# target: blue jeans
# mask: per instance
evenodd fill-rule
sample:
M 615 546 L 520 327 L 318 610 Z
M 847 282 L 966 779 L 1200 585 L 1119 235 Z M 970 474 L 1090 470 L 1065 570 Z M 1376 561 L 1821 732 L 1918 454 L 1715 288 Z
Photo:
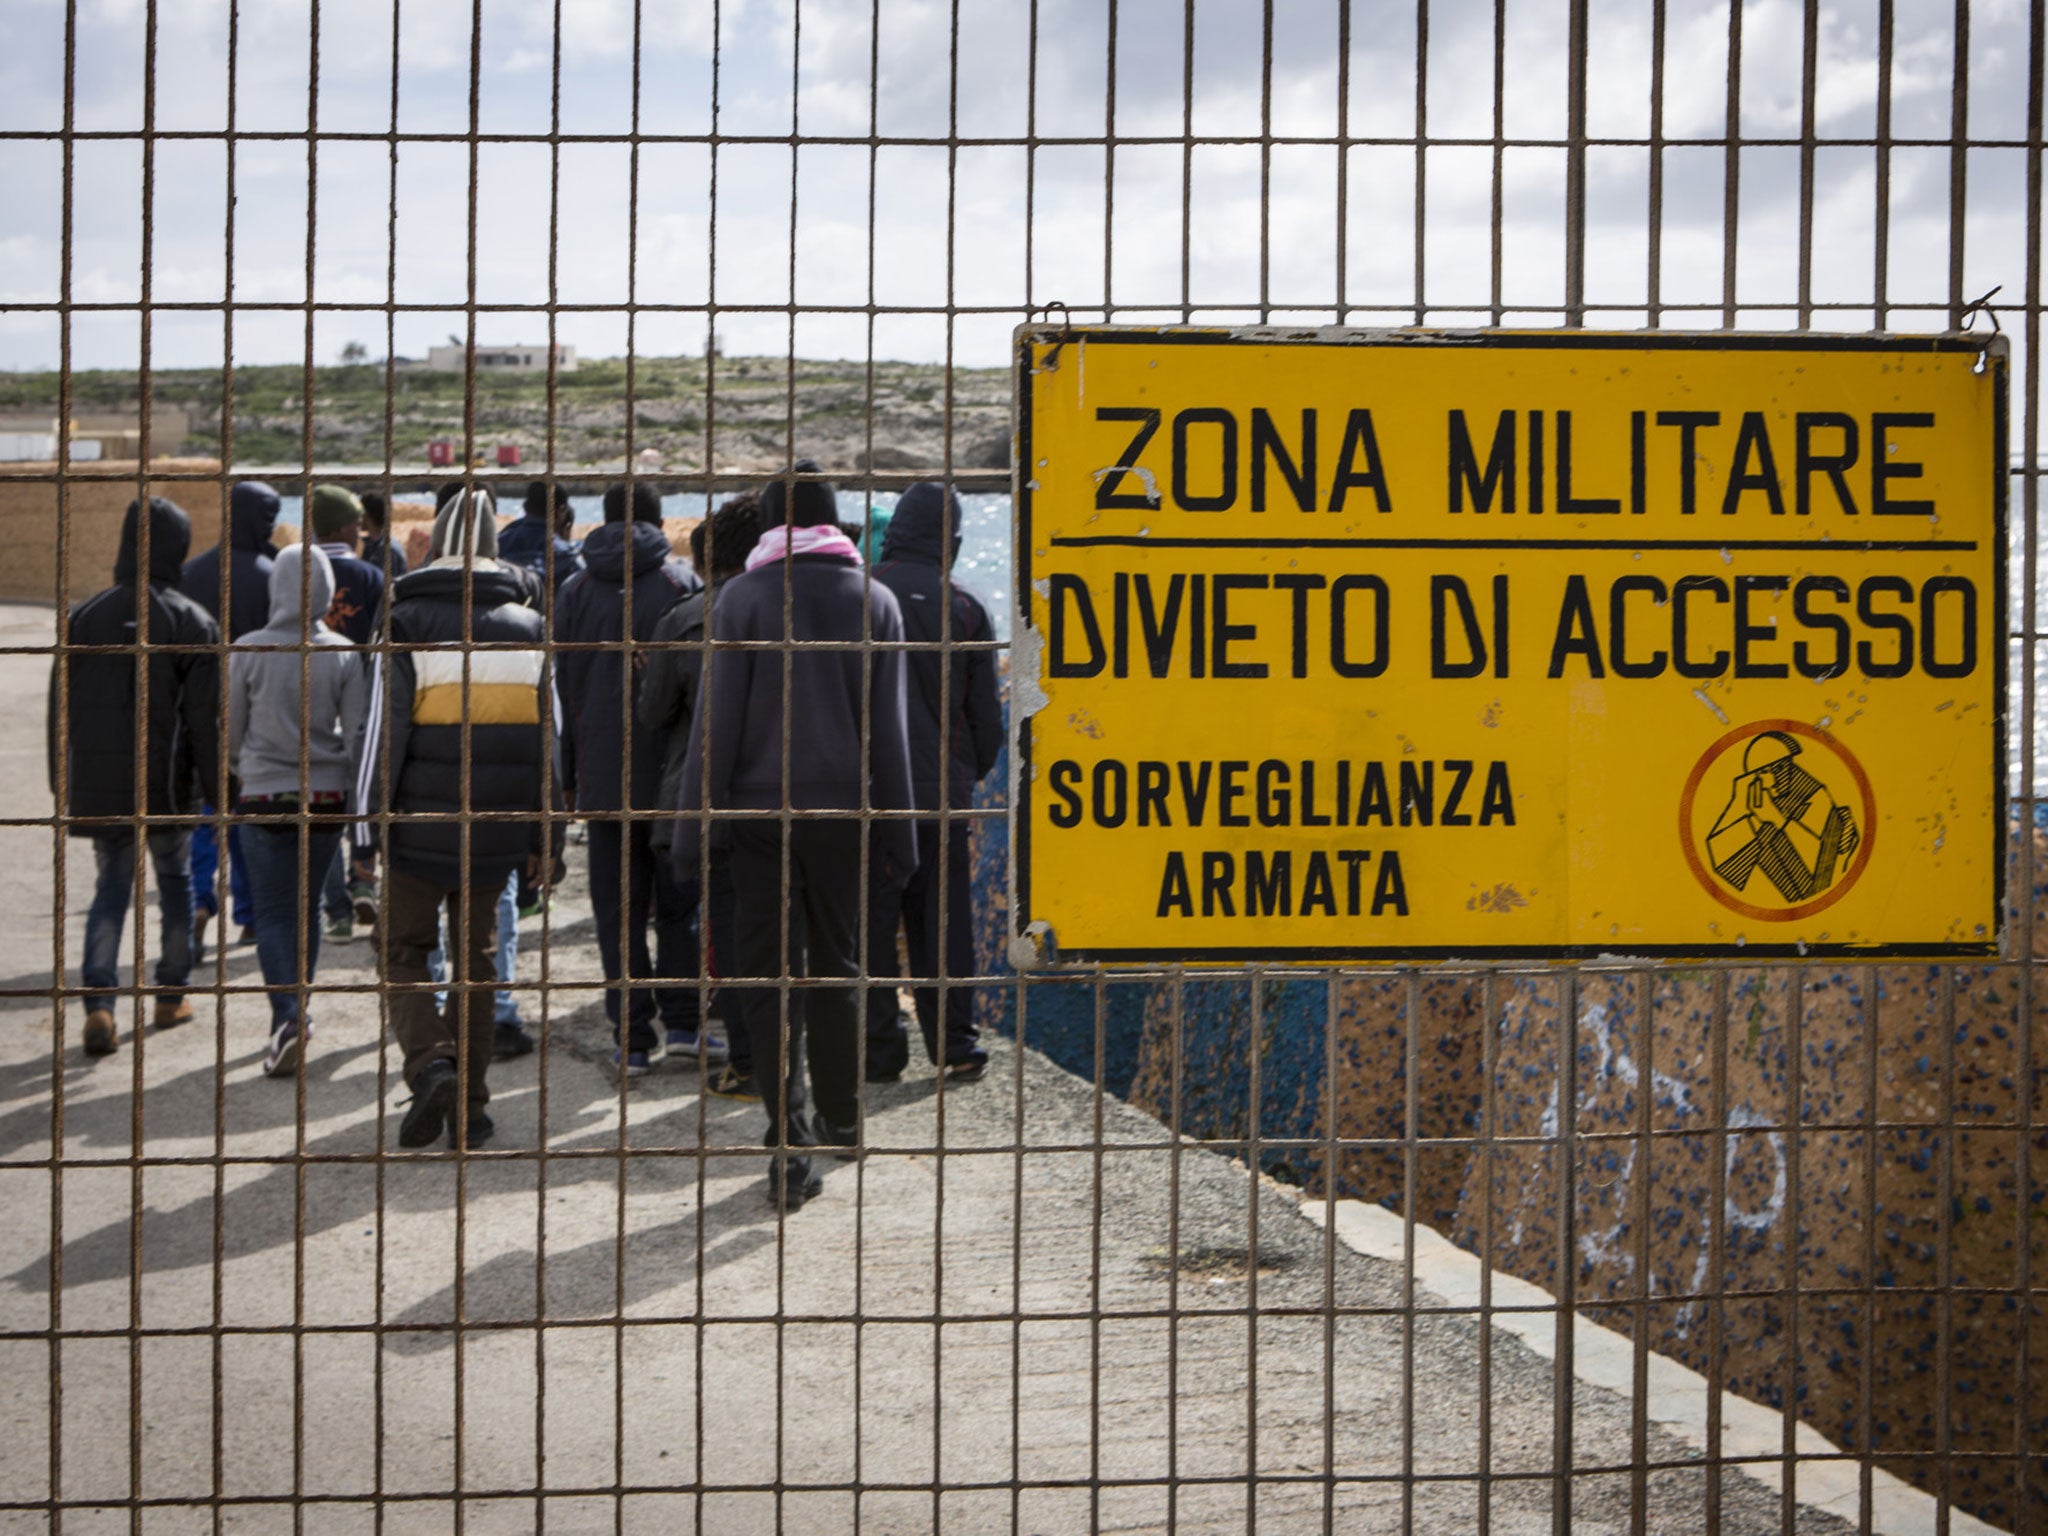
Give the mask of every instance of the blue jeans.
M 497 936 L 495 958 L 495 973 L 500 983 L 514 980 L 518 948 L 517 932 L 519 872 L 515 869 L 500 895 L 496 907 Z M 501 988 L 494 995 L 493 1024 L 517 1024 L 521 1022 L 516 1000 L 513 992 Z M 445 981 L 447 974 L 446 957 L 447 929 L 445 909 L 441 918 L 440 945 L 428 955 L 427 963 L 430 975 L 437 982 Z M 445 1011 L 447 1004 L 447 994 L 436 992 L 436 1008 Z
M 272 1029 L 301 1015 L 298 971 L 301 939 L 305 956 L 305 983 L 312 984 L 319 958 L 321 877 L 301 880 L 298 827 L 285 825 L 250 826 L 239 829 L 252 887 L 258 960 L 269 995 Z M 341 836 L 340 826 L 315 823 L 308 828 L 306 869 L 319 872 L 331 869 Z
M 193 835 L 191 845 L 191 878 L 197 908 L 211 914 L 217 911 L 216 886 L 220 838 L 216 822 L 209 820 L 200 824 Z M 253 908 L 248 874 L 241 844 L 243 829 L 235 825 L 228 828 L 226 836 L 229 857 L 231 918 L 237 926 L 246 927 L 253 925 Z M 217 817 L 217 810 L 209 803 L 203 813 L 210 818 Z
M 131 829 L 92 836 L 97 869 L 96 889 L 87 915 L 81 976 L 87 1011 L 113 1008 L 124 927 L 135 885 L 135 837 Z M 191 833 L 184 830 L 150 830 L 145 835 L 157 885 L 162 925 L 156 980 L 160 1000 L 174 1003 L 181 1000 L 192 968 L 193 915 L 190 864 Z

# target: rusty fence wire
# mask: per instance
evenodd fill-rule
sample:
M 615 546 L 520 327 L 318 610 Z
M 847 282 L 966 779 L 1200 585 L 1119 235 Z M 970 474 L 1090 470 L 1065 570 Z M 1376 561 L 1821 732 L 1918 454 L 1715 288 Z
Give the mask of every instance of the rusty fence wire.
M 2017 0 L 1289 0 L 694 0 L 18 1 L 0 12 L 0 514 L 8 775 L 1 793 L 0 1530 L 2048 1530 L 2048 1131 L 2037 1015 L 2040 329 L 2044 11 Z M 1009 965 L 1007 766 L 943 809 L 808 799 L 797 768 L 821 724 L 795 707 L 806 666 L 860 676 L 859 751 L 873 751 L 874 688 L 927 663 L 941 688 L 1011 661 L 1012 328 L 1057 314 L 1122 323 L 1881 332 L 2000 328 L 2012 341 L 2009 952 L 2003 964 L 1140 969 L 1018 976 Z M 963 635 L 947 601 L 934 638 L 807 633 L 790 563 L 779 633 L 740 641 L 658 638 L 632 581 L 607 636 L 406 630 L 391 603 L 440 485 L 512 514 L 532 482 L 590 538 L 608 485 L 654 491 L 677 557 L 692 522 L 740 492 L 836 490 L 838 515 L 866 537 L 920 481 L 958 490 L 989 631 Z M 513 974 L 478 974 L 501 879 L 454 902 L 447 981 L 399 967 L 392 870 L 283 991 L 318 1028 L 268 1077 L 264 979 L 240 934 L 227 841 L 282 830 L 302 905 L 323 882 L 311 855 L 342 822 L 367 845 L 442 825 L 466 860 L 510 822 L 566 847 L 551 892 L 520 895 Z M 361 656 L 384 733 L 349 807 L 316 804 L 315 643 L 195 640 L 182 609 L 136 596 L 178 525 L 143 516 L 110 605 L 102 598 L 131 499 L 183 507 L 218 617 L 252 600 L 233 550 L 313 545 L 312 487 L 332 482 L 388 503 L 384 602 Z M 669 804 L 589 769 L 591 733 L 649 752 L 632 682 L 663 657 L 762 673 L 779 706 L 780 799 L 709 818 L 776 868 L 750 971 L 710 933 L 725 856 L 699 844 L 690 919 L 647 892 Z M 604 904 L 655 907 L 656 957 L 630 960 L 617 1007 L 710 1026 L 741 975 L 820 1051 L 901 1011 L 911 1066 L 857 1085 L 856 1146 L 815 1149 L 816 1199 L 763 1200 L 808 1138 L 762 1141 L 760 1104 L 711 1093 L 711 1059 L 621 1070 L 597 936 Z M 534 1049 L 489 1064 L 491 1140 L 472 1094 L 415 1149 L 393 1018 L 445 993 L 465 1073 L 515 1012 Z M 298 659 L 299 797 L 237 807 L 224 754 L 238 665 Z M 884 849 L 916 834 L 940 870 L 964 846 L 973 899 L 934 876 L 938 923 L 974 932 L 970 975 L 866 940 Z M 453 695 L 455 805 L 406 803 L 389 721 L 428 656 Z M 157 904 L 217 828 L 212 927 L 188 981 L 164 974 Z M 912 1001 L 969 996 L 987 1076 L 925 1060 Z M 527 730 L 535 810 L 477 804 L 508 720 Z M 87 909 L 126 901 L 115 983 L 81 977 Z M 794 962 L 828 906 L 857 996 Z M 79 802 L 85 759 L 132 763 L 119 813 Z M 282 492 L 276 527 L 238 547 L 233 486 Z M 155 711 L 160 675 L 206 693 L 200 716 Z M 456 538 L 451 573 L 473 591 L 490 549 Z M 87 1055 L 88 1008 L 109 996 L 113 1052 Z M 55 750 L 46 797 L 29 758 L 44 708 Z M 557 605 L 560 548 L 548 551 L 529 608 Z M 968 726 L 942 714 L 941 762 Z

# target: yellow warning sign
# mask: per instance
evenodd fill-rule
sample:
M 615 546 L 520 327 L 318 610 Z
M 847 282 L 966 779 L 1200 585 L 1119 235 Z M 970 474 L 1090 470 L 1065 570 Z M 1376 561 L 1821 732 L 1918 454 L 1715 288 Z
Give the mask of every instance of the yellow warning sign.
M 1023 964 L 1734 956 L 1984 956 L 1999 952 L 2005 836 L 2005 347 L 1997 337 L 1295 332 L 1028 327 L 1019 332 L 1014 949 Z

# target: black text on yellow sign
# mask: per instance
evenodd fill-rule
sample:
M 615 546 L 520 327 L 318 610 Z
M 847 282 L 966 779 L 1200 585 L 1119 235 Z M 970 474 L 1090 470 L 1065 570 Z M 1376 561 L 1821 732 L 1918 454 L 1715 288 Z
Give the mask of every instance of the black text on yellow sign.
M 1114 962 L 1825 954 L 1958 956 L 1997 951 L 2003 864 L 2004 350 L 1974 338 L 1169 333 L 1110 329 L 1020 334 L 1018 806 L 1015 922 L 1041 955 Z

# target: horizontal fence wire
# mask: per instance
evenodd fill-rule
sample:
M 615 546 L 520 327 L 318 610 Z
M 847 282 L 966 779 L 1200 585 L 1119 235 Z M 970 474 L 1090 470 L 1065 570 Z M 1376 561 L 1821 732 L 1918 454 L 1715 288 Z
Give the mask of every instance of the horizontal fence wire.
M 2036 1018 L 2042 149 L 2048 22 L 2040 5 L 1718 0 L 909 4 L 888 0 L 498 7 L 65 4 L 0 18 L 15 104 L 0 113 L 20 272 L 0 284 L 0 437 L 48 438 L 49 454 L 0 464 L 0 505 L 20 544 L 0 576 L 0 677 L 18 766 L 45 708 L 51 784 L 2 783 L 0 1248 L 0 1530 L 219 1527 L 682 1530 L 2048 1530 L 2043 1071 Z M 1010 328 L 1101 323 L 1250 330 L 2001 331 L 2012 345 L 2008 952 L 1973 967 L 1772 960 L 1014 969 L 1008 767 L 953 797 L 946 763 L 981 750 L 961 709 L 937 713 L 938 804 L 904 804 L 868 776 L 915 668 L 950 702 L 993 676 L 1008 731 L 1029 614 L 939 598 L 931 634 L 882 622 L 886 543 L 864 551 L 851 631 L 808 633 L 803 564 L 786 558 L 769 638 L 721 633 L 721 580 L 692 640 L 659 628 L 693 578 L 657 573 L 740 497 L 824 494 L 863 542 L 932 481 L 963 495 L 1000 588 L 1024 463 Z M 771 678 L 773 803 L 682 808 L 642 692 L 662 667 Z M 342 800 L 318 802 L 332 645 L 313 642 L 317 485 L 385 502 L 377 618 L 348 655 L 369 753 Z M 796 766 L 832 723 L 805 711 L 798 663 L 856 674 L 854 803 L 814 796 Z M 595 498 L 648 492 L 666 549 L 581 633 L 605 539 Z M 264 800 L 229 759 L 257 669 L 291 699 L 295 790 Z M 499 614 L 493 538 L 524 506 L 575 524 Z M 805 1070 L 851 1090 L 850 1126 L 762 1106 Z M 452 630 L 395 610 L 425 556 L 457 591 Z M 134 574 L 219 547 L 208 590 L 171 603 Z M 257 479 L 288 501 L 238 561 L 238 486 Z M 906 840 L 938 951 L 895 921 Z M 545 333 L 516 379 L 482 360 L 516 327 Z M 702 741 L 740 730 L 715 682 L 693 696 Z M 172 941 L 185 889 L 211 921 L 183 972 Z M 399 849 L 447 834 L 441 882 L 407 876 Z M 225 82 L 215 127 L 190 115 L 200 64 Z M 239 632 L 259 549 L 285 574 Z M 751 1021 L 753 1101 L 723 1056 Z M 459 381 L 409 358 L 448 331 Z M 98 597 L 131 496 L 128 573 Z M 459 702 L 423 713 L 423 667 Z

